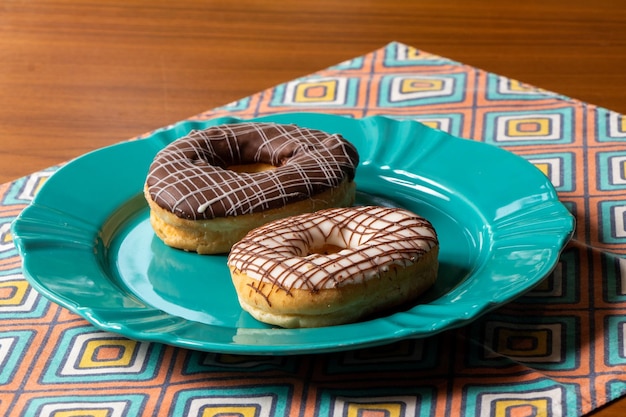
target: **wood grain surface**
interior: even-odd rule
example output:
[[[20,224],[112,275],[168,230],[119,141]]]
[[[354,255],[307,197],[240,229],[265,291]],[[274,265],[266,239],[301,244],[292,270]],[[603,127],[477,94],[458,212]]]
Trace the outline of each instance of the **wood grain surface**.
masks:
[[[398,0],[209,1],[133,0],[0,0],[0,184],[112,144],[379,48],[392,41],[400,41],[416,48],[626,114],[626,7],[618,0],[467,1],[463,0],[424,1]],[[626,416],[626,400],[621,400],[593,414],[602,417]]]

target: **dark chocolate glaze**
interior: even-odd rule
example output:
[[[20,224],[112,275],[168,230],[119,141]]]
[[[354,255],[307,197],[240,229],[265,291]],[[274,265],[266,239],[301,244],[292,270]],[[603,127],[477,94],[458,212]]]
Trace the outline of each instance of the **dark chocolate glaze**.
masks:
[[[158,153],[150,167],[146,182],[150,197],[156,204],[182,218],[196,220],[256,213],[305,199],[338,186],[344,179],[353,180],[359,159],[355,147],[339,135],[291,125],[245,122],[213,127],[199,131],[193,131],[188,135],[173,142]],[[275,169],[253,173],[239,173],[229,170],[229,166],[255,163],[274,165]]]

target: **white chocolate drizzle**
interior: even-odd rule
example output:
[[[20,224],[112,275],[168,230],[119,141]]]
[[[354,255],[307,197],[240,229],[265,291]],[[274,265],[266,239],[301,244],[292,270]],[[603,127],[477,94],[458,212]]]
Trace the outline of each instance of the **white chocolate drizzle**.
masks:
[[[359,283],[378,276],[393,266],[405,267],[414,263],[439,243],[436,233],[430,222],[422,217],[404,209],[373,206],[362,206],[347,208],[334,208],[278,220],[260,227],[252,231],[232,248],[228,258],[228,266],[259,282],[257,288],[264,284],[269,284],[287,292],[293,289],[304,289],[314,292],[324,289],[338,287],[351,283]],[[341,248],[338,252],[326,254],[310,253],[326,244]]]

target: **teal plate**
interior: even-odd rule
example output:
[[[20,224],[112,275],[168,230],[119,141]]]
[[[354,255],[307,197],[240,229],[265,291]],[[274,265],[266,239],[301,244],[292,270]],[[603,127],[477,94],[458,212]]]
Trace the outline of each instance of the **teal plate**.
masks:
[[[25,276],[39,293],[89,320],[98,328],[138,340],[154,341],[197,350],[243,354],[293,354],[335,351],[384,344],[410,337],[423,337],[464,325],[484,313],[523,294],[553,270],[574,228],[574,219],[559,200],[547,177],[521,157],[489,145],[454,137],[412,121],[401,121],[383,117],[357,119],[314,113],[286,113],[253,120],[295,124],[341,134],[358,148],[362,160],[357,171],[358,203],[405,207],[430,219],[440,238],[440,269],[437,284],[414,304],[365,321],[341,326],[307,329],[276,329],[255,320],[239,307],[224,256],[200,255],[168,248],[155,236],[148,221],[149,211],[141,193],[148,167],[158,150],[194,129],[242,120],[228,117],[204,121],[184,121],[154,132],[148,138],[125,142],[84,155],[59,169],[44,185],[36,197],[12,225],[12,234],[23,260]]]

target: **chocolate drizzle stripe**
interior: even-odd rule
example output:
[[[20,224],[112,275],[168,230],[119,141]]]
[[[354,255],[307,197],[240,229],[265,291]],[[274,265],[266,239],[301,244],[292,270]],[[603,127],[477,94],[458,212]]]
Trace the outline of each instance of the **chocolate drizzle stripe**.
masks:
[[[375,277],[395,266],[404,267],[416,262],[426,253],[438,244],[436,232],[428,220],[403,209],[368,206],[362,207],[328,209],[276,221],[254,230],[232,248],[227,261],[230,266],[263,284],[268,284],[289,293],[293,289],[305,289],[312,292],[325,288],[333,288],[352,282],[362,282]],[[343,248],[340,252],[328,254],[309,254],[314,250],[327,244]]]
[[[305,199],[337,186],[346,179],[353,180],[359,157],[354,146],[338,135],[330,135],[322,131],[272,123],[240,123],[213,127],[200,131],[193,131],[188,135],[175,141],[159,152],[150,167],[146,182],[150,196],[156,204],[180,217],[194,220],[248,214],[281,207],[289,203]],[[249,173],[239,173],[229,170],[228,166],[261,163],[272,165],[277,168],[265,171]]]

